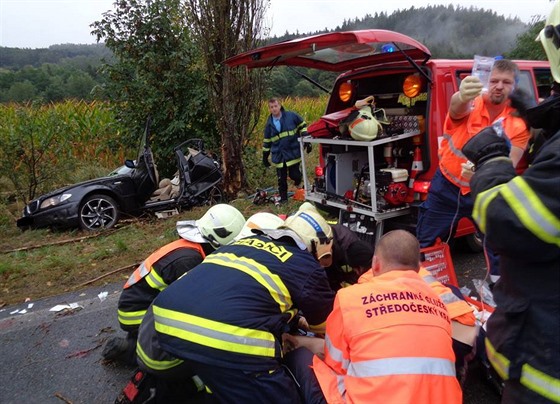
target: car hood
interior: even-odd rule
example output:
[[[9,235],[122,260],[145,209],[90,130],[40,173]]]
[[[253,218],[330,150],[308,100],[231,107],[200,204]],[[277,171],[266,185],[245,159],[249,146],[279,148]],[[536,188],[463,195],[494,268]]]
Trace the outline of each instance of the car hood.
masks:
[[[400,62],[411,59],[417,62],[425,63],[431,56],[430,51],[421,43],[405,35],[393,31],[372,29],[356,31],[336,32],[295,39],[266,46],[249,51],[227,59],[224,63],[231,67],[244,65],[250,68],[267,67],[282,65],[299,66],[337,72],[341,72],[363,67],[384,63]]]
[[[37,199],[46,199],[52,196],[67,192],[79,187],[86,187],[92,185],[96,185],[103,184],[109,182],[113,183],[116,182],[121,181],[124,179],[130,179],[130,175],[124,174],[120,175],[115,175],[97,178],[73,184],[63,187],[42,195]]]

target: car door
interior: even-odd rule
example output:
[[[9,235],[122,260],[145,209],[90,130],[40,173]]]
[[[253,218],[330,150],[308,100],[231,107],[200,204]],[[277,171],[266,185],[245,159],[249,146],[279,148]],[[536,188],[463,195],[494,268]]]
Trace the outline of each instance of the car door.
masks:
[[[158,177],[152,151],[150,146],[149,131],[150,122],[148,121],[141,141],[137,161],[131,175],[132,180],[136,189],[137,199],[139,203],[143,203],[148,200],[151,195],[158,187]]]

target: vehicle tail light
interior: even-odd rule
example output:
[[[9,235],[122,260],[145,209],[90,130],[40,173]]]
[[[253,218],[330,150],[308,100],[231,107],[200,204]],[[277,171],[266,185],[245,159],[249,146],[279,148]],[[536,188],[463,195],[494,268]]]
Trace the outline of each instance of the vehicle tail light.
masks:
[[[403,83],[403,92],[408,98],[413,98],[419,95],[422,90],[423,86],[423,81],[421,77],[417,74],[413,74],[406,77]]]
[[[354,90],[354,87],[350,81],[349,81],[342,83],[339,88],[338,93],[339,98],[342,102],[346,102],[350,100],[352,98]]]
[[[413,188],[414,192],[420,193],[424,193],[424,194],[428,193],[428,191],[430,187],[431,182],[429,181],[420,181],[416,180],[413,185]]]

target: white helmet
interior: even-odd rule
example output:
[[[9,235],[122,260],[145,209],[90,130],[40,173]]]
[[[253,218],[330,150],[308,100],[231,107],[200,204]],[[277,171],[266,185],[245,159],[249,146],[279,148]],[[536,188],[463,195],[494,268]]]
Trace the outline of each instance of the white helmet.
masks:
[[[551,70],[554,80],[558,83],[560,83],[560,1],[556,1],[550,14],[547,19],[544,27],[539,34],[536,40],[540,40],[549,60]]]
[[[274,214],[266,212],[259,212],[254,214],[248,219],[240,232],[234,239],[234,241],[247,237],[254,235],[252,231],[254,229],[277,229],[284,224],[284,220],[283,220],[278,216]]]
[[[181,221],[177,222],[177,230],[180,236],[185,239],[197,243],[210,243],[215,249],[230,242],[239,234],[245,223],[245,219],[241,213],[233,206],[226,204],[219,204],[212,207],[198,220]]]
[[[306,210],[299,210],[293,215],[286,219],[283,227],[291,230],[296,233],[306,246],[308,250],[314,255],[318,261],[332,255],[332,247],[333,233],[332,229],[325,219],[314,209],[308,209]]]
[[[370,141],[374,140],[377,136],[381,129],[381,125],[373,115],[372,115],[370,106],[367,106],[360,109],[357,117],[349,124],[348,128],[350,135],[354,140],[365,141]]]

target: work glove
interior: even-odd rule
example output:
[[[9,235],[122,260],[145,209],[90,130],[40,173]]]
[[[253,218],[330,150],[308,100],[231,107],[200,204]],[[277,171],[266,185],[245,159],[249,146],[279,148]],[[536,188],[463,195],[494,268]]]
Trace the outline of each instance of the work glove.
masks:
[[[471,101],[481,94],[483,87],[483,85],[479,78],[475,76],[466,76],[461,82],[459,90],[459,97],[461,102],[464,103]]]
[[[312,145],[311,143],[307,143],[304,145],[305,149],[305,150],[307,154],[311,153],[312,149]]]
[[[527,120],[527,110],[535,106],[536,103],[533,97],[528,94],[528,93],[521,89],[516,89],[509,95],[510,103],[511,101],[511,106],[517,110],[520,117]]]
[[[462,149],[463,154],[475,165],[475,170],[490,160],[499,157],[509,157],[511,145],[507,139],[502,136],[498,136],[493,126],[488,126],[479,132],[464,145]]]
[[[262,160],[262,162],[265,168],[267,168],[271,166],[270,161],[269,163],[268,159],[270,152],[268,151],[263,151]]]

